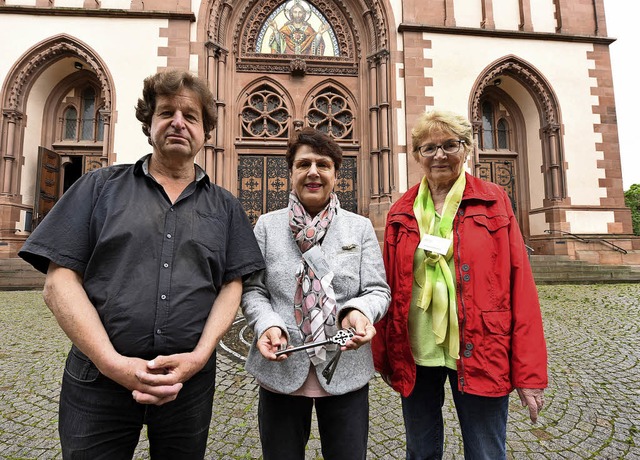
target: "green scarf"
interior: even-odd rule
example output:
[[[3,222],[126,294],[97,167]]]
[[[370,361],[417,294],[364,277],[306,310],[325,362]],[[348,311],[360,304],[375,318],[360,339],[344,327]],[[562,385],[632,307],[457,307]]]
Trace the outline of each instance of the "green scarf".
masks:
[[[427,313],[431,305],[432,325],[436,344],[447,349],[450,356],[455,359],[459,359],[459,330],[456,303],[455,279],[448,262],[453,254],[453,243],[445,256],[429,251],[425,251],[424,267],[416,269],[416,281],[421,289],[417,305]],[[435,207],[425,175],[422,180],[413,208],[418,223],[421,240],[426,233],[453,241],[453,222],[461,201],[466,182],[464,169],[446,196],[440,221],[437,223]]]

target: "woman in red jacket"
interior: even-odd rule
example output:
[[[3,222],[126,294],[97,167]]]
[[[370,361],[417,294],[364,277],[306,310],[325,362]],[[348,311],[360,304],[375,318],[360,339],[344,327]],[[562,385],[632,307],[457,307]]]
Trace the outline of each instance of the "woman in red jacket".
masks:
[[[443,454],[444,433],[442,413],[445,380],[449,380],[462,432],[466,459],[505,459],[509,393],[515,388],[523,405],[528,407],[531,420],[535,423],[544,403],[543,392],[547,384],[547,357],[539,302],[525,246],[507,194],[501,187],[466,174],[463,167],[469,153],[473,152],[473,132],[469,121],[455,113],[435,111],[425,113],[412,131],[413,156],[425,172],[421,183],[408,190],[390,209],[385,230],[384,259],[392,300],[387,315],[376,325],[377,333],[372,343],[376,368],[390,385],[401,394],[407,446],[407,459],[440,459]]]

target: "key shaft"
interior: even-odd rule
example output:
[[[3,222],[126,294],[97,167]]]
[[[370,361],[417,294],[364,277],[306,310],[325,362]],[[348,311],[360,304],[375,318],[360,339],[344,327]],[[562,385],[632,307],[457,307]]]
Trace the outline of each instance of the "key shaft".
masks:
[[[330,340],[327,340],[319,342],[305,344],[295,347],[289,348],[275,352],[276,357],[281,355],[308,349],[334,343]]]

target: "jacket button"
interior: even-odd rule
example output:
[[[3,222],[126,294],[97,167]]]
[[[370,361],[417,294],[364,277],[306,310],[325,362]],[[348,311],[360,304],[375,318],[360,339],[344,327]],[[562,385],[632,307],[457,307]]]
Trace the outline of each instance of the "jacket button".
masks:
[[[458,213],[461,217],[462,216],[464,215],[464,210],[460,209],[459,208]]]
[[[462,278],[463,280],[464,281],[468,281],[470,280],[470,276],[469,274],[465,274],[465,276],[464,274]]]
[[[471,357],[472,353],[471,350],[466,350],[463,352],[463,356],[467,358]]]
[[[470,350],[473,349],[473,344],[469,342],[465,344],[465,346],[466,350]]]
[[[466,272],[469,271],[470,267],[468,264],[463,264],[462,266],[462,270]]]

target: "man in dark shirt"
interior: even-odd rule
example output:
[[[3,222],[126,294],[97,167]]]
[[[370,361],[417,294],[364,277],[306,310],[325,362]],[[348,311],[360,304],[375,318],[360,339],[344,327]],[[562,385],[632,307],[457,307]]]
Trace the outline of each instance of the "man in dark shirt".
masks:
[[[203,81],[184,71],[167,71],[145,79],[142,99],[137,102],[136,113],[153,151],[135,164],[107,167],[85,174],[67,191],[25,243],[19,255],[46,274],[44,300],[73,344],[66,362],[60,398],[59,430],[64,458],[105,459],[132,458],[143,424],[147,424],[151,458],[204,458],[211,416],[215,381],[215,348],[235,317],[242,293],[242,279],[265,265],[248,220],[238,201],[227,191],[211,183],[205,172],[193,162],[216,123],[214,98]]]

